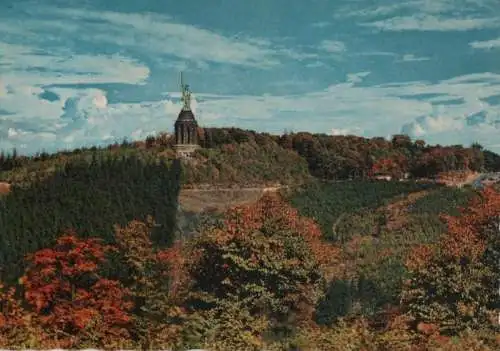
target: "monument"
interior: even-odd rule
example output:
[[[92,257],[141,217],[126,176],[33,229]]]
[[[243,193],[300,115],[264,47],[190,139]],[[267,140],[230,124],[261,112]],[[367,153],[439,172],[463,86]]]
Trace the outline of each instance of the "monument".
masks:
[[[191,92],[189,89],[189,85],[184,84],[182,71],[180,77],[180,81],[183,106],[174,125],[175,129],[175,142],[174,149],[178,158],[190,158],[193,152],[200,147],[198,143],[198,134],[197,130],[198,126],[194,114],[191,109]]]

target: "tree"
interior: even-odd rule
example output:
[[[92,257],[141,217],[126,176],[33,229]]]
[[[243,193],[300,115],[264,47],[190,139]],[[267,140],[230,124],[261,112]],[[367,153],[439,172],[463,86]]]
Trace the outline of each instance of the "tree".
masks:
[[[71,232],[59,238],[54,248],[40,250],[29,257],[30,264],[24,276],[20,280],[24,288],[24,298],[32,309],[39,325],[45,329],[49,338],[56,341],[58,347],[71,348],[88,346],[115,347],[126,346],[130,336],[129,331],[131,319],[129,313],[133,306],[129,299],[128,292],[118,281],[103,278],[99,273],[100,266],[106,261],[106,253],[110,251],[112,247],[101,244],[98,239],[80,240]]]
[[[412,143],[411,139],[408,135],[400,134],[396,134],[398,135],[393,135],[393,136],[391,141],[394,147],[399,148],[408,148],[410,147]]]
[[[226,213],[224,223],[203,229],[202,233],[185,247],[186,269],[190,283],[185,286],[187,308],[195,315],[204,320],[210,317],[214,321],[221,321],[221,311],[247,311],[247,319],[260,320],[263,316],[267,318],[273,330],[287,333],[300,322],[311,320],[315,305],[322,292],[325,274],[331,273],[332,263],[339,257],[336,248],[322,242],[319,228],[310,220],[298,217],[297,211],[287,205],[276,195],[267,195],[256,204],[234,208]],[[234,308],[220,307],[230,302]]]
[[[181,266],[176,246],[166,250],[158,250],[154,248],[151,238],[151,231],[156,224],[150,216],[145,222],[132,221],[125,227],[115,226],[116,245],[125,262],[128,269],[126,283],[130,290],[130,296],[134,303],[133,315],[134,329],[134,338],[143,349],[167,348],[176,347],[180,334],[180,322],[182,318],[182,311],[176,308],[174,299],[175,287],[170,284],[171,278],[175,278],[176,270],[174,266]]]
[[[499,309],[497,291],[497,281],[500,271],[498,263],[500,259],[500,194],[488,187],[479,198],[474,198],[469,207],[463,210],[460,217],[445,216],[448,226],[448,231],[437,244],[417,247],[408,258],[407,265],[411,278],[406,282],[402,296],[408,315],[414,318],[416,324],[422,323],[437,326],[444,335],[454,335],[469,328],[475,330],[485,329],[498,330],[497,320]]]

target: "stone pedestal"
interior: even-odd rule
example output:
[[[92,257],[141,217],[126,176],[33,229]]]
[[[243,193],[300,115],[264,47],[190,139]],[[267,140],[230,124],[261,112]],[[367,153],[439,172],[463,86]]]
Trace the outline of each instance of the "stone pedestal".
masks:
[[[178,144],[173,146],[176,153],[177,157],[182,158],[190,158],[192,153],[200,147],[198,144]]]

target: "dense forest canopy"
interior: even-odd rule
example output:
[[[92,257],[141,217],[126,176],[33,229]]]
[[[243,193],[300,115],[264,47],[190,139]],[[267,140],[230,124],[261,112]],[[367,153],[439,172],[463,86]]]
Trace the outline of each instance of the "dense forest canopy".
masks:
[[[154,216],[159,224],[153,233],[154,241],[160,245],[172,244],[175,228],[175,214],[177,210],[177,199],[180,188],[180,173],[179,166],[175,161],[169,164],[143,160],[136,157],[99,156],[95,155],[89,160],[82,158],[67,163],[46,180],[33,182],[32,186],[15,188],[10,194],[0,201],[0,253],[0,267],[4,268],[4,275],[13,276],[23,269],[22,262],[24,255],[55,243],[58,234],[70,230],[76,230],[81,236],[86,237],[98,235],[109,243],[114,239],[110,234],[115,224],[124,225],[134,219],[145,220],[148,215]]]

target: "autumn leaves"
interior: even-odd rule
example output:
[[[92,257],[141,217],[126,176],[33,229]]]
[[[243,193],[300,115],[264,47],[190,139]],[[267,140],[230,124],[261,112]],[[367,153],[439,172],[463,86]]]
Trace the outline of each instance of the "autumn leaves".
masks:
[[[318,226],[310,219],[299,216],[297,211],[275,194],[268,194],[255,204],[233,208],[226,213],[223,220],[205,223],[199,236],[163,249],[153,244],[150,234],[155,221],[133,221],[124,227],[115,227],[114,244],[108,245],[96,239],[81,239],[73,232],[67,232],[50,248],[43,249],[27,257],[27,268],[17,287],[2,287],[0,294],[0,345],[4,347],[45,348],[163,348],[182,349],[202,347],[218,350],[259,350],[265,348],[279,350],[299,347],[303,350],[341,350],[350,349],[383,350],[452,350],[456,341],[462,350],[481,345],[483,350],[495,349],[495,334],[498,330],[497,279],[499,275],[500,245],[499,237],[500,193],[488,188],[458,217],[445,217],[449,229],[438,242],[416,246],[405,262],[409,279],[404,282],[400,305],[388,307],[373,316],[349,316],[330,326],[319,327],[315,322],[315,310],[329,280],[339,275],[343,254],[342,249],[325,241]],[[112,264],[123,270],[118,275],[107,269]]]

